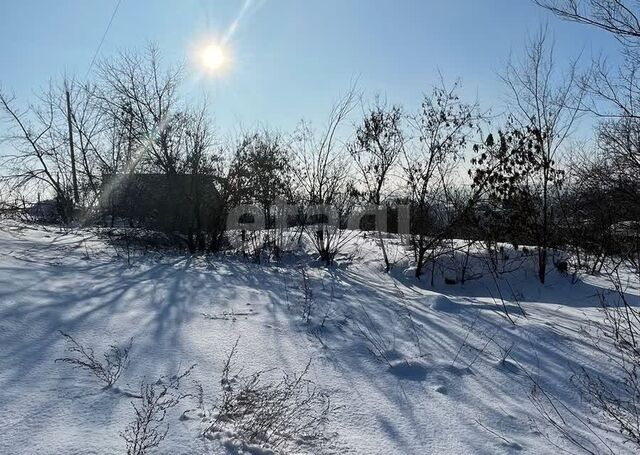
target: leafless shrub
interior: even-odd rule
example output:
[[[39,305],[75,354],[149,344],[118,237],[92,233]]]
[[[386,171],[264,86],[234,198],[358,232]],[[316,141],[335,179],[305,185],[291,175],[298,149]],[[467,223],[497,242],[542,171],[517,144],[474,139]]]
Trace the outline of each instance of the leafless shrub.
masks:
[[[347,92],[333,105],[326,123],[321,129],[316,131],[308,124],[302,123],[296,132],[292,147],[298,163],[297,170],[294,175],[297,179],[298,191],[305,208],[300,214],[300,231],[299,241],[305,235],[320,259],[327,265],[333,264],[337,255],[345,250],[346,245],[356,236],[351,230],[340,229],[346,224],[347,218],[355,203],[353,182],[350,173],[350,163],[339,139],[339,131],[356,105],[357,96],[355,80]],[[335,207],[335,213],[329,213],[322,208]]]
[[[491,343],[496,343],[495,338],[497,331],[489,335],[485,335],[486,340],[484,344],[483,344],[481,348],[474,348],[476,352],[475,356],[472,359],[465,368],[470,369],[473,367],[477,360],[481,358]]]
[[[604,453],[615,454],[609,442],[602,437],[599,433],[595,431],[595,427],[591,421],[582,417],[568,406],[558,397],[547,391],[543,386],[540,381],[525,370],[523,370],[533,384],[529,396],[530,401],[540,416],[540,419],[531,419],[530,421],[534,429],[538,432],[552,445],[560,452],[573,454],[563,447],[568,443],[580,452],[592,455]]]
[[[511,296],[511,302],[514,303],[518,310],[515,316],[522,316],[526,318],[527,314],[520,304],[517,293],[515,292],[508,279],[505,276],[502,280],[498,271],[491,265],[491,261],[487,260],[488,268],[491,277],[494,283],[497,295],[497,299],[489,289],[489,292],[496,306],[501,307],[503,314],[509,322],[515,326],[517,321],[511,313],[510,313],[508,304],[510,301],[504,294],[501,288],[501,283],[505,283],[509,289]]]
[[[201,383],[197,381],[194,381],[195,395],[194,395],[197,401],[197,411],[198,409],[203,416],[205,412],[204,395],[204,389]]]
[[[304,231],[318,255],[318,258],[328,266],[334,264],[337,256],[345,252],[349,243],[359,235],[357,231],[339,228],[338,226],[327,223],[325,224],[310,224],[304,226]],[[342,223],[341,218],[337,222]]]
[[[411,338],[419,357],[424,357],[425,354],[422,347],[421,337],[419,332],[420,324],[415,321],[412,313],[410,308],[404,303],[402,305],[402,311],[399,312],[399,316],[404,322],[407,329],[410,333]]]
[[[134,264],[137,259],[150,253],[157,252],[166,252],[175,251],[178,241],[170,236],[160,232],[142,228],[128,228],[107,228],[99,231],[108,243],[113,249],[116,257],[126,259],[128,268]]]
[[[615,368],[616,374],[610,378],[583,368],[571,379],[583,398],[589,403],[596,414],[614,423],[627,442],[636,445],[640,450],[640,311],[629,304],[626,294],[622,287],[619,276],[614,273],[613,278],[617,299],[610,299],[601,294],[601,304],[605,318],[598,341],[605,346],[602,350],[607,356],[609,363]],[[613,349],[607,350],[610,345]]]
[[[474,266],[478,261],[478,254],[474,252],[477,242],[473,240],[466,240],[459,244],[455,239],[449,239],[449,252],[443,257],[450,265],[450,269],[455,275],[455,281],[464,284],[469,281],[481,279],[484,275],[480,270],[476,270]]]
[[[547,429],[552,431],[542,434],[555,445],[560,444],[554,440],[567,442],[583,453],[593,454],[602,453],[617,453],[612,446],[612,441],[605,437],[602,431],[620,435],[626,444],[640,449],[640,313],[637,308],[630,305],[618,274],[614,271],[609,277],[616,290],[617,300],[601,294],[601,302],[604,320],[594,331],[584,333],[588,342],[606,357],[607,363],[612,369],[612,374],[581,368],[571,378],[571,382],[580,395],[590,406],[594,418],[584,418],[579,415],[560,399],[545,390],[539,381],[524,370],[533,383],[530,399],[535,408],[540,414]]]
[[[381,333],[363,305],[363,322],[356,321],[354,322],[360,335],[366,341],[368,350],[376,360],[378,360],[384,363],[391,368],[394,367],[389,356],[389,352],[391,352],[391,344]]]
[[[315,446],[329,443],[323,429],[335,409],[328,395],[320,391],[314,383],[307,378],[311,363],[310,361],[300,374],[285,373],[279,382],[266,382],[264,375],[274,370],[258,371],[247,375],[235,370],[234,359],[237,352],[238,340],[226,359],[221,378],[222,396],[212,415],[212,421],[205,431],[205,435],[212,436],[221,431],[227,431],[244,444],[250,444],[269,449],[279,453],[288,453],[301,444]]]
[[[140,386],[140,403],[131,402],[135,412],[135,420],[128,424],[126,428],[120,435],[125,441],[128,455],[145,455],[152,449],[159,446],[168,433],[169,426],[165,421],[167,411],[179,404],[181,400],[190,395],[180,393],[180,382],[190,375],[196,365],[192,365],[189,369],[170,378],[161,378],[155,383],[147,383],[143,382]]]
[[[106,384],[106,387],[111,387],[116,383],[122,373],[129,366],[129,355],[133,342],[133,338],[130,339],[125,346],[121,347],[114,344],[110,346],[108,351],[103,354],[104,362],[97,359],[93,349],[85,347],[78,342],[70,335],[64,332],[58,331],[65,339],[67,343],[67,351],[70,357],[58,358],[54,361],[68,364],[75,368],[86,370],[93,374],[98,379]]]

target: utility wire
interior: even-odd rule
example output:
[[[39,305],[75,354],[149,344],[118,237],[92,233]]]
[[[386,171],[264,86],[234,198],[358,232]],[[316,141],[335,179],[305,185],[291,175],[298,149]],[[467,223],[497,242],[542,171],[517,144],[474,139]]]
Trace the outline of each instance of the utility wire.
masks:
[[[123,0],[118,0],[107,26],[92,59],[86,74],[85,79],[88,77],[95,62],[97,58],[108,33],[122,1]]]

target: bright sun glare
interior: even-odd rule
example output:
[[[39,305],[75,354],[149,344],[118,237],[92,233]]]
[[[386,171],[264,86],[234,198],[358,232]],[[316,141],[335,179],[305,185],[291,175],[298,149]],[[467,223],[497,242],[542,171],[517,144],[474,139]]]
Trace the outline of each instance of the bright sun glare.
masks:
[[[227,59],[224,51],[222,47],[215,43],[210,43],[203,48],[201,52],[200,57],[201,63],[206,70],[212,73],[216,73],[221,71],[225,65]]]

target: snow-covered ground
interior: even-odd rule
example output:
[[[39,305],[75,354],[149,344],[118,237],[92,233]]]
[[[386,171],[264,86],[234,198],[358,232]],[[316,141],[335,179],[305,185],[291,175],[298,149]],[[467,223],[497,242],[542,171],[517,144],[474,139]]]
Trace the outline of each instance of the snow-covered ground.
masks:
[[[608,365],[583,337],[591,322],[600,320],[598,292],[604,290],[604,280],[573,280],[554,271],[544,286],[538,284],[532,267],[502,275],[497,282],[489,276],[460,285],[447,285],[437,278],[432,289],[429,276],[417,282],[401,261],[390,274],[383,273],[375,240],[359,236],[351,242],[353,257],[328,270],[301,254],[285,258],[282,263],[253,264],[236,257],[202,258],[153,253],[128,261],[92,231],[63,233],[54,228],[28,226],[5,220],[0,222],[0,454],[124,454],[125,444],[119,434],[134,417],[128,390],[135,394],[143,378],[151,381],[197,364],[190,378],[203,384],[205,405],[213,406],[220,392],[220,375],[226,356],[240,336],[237,362],[246,372],[273,368],[289,372],[301,371],[312,360],[310,377],[338,405],[326,432],[333,435],[335,453],[380,454],[557,453],[549,440],[562,444],[540,418],[530,399],[535,380],[551,395],[560,398],[579,418],[590,418],[589,410],[569,383],[570,375],[581,366],[606,373]],[[97,380],[53,360],[64,355],[65,344],[60,329],[101,353],[113,342],[122,343],[134,337],[130,364],[114,390],[104,390]],[[206,423],[197,418],[178,418],[193,405],[186,400],[168,415],[169,433],[155,453],[182,454],[223,454],[233,449],[215,439],[200,437]],[[304,296],[301,267],[306,267],[314,300],[309,322],[302,316]],[[601,433],[618,453],[632,453],[634,448],[621,445],[614,435]],[[516,322],[515,326],[505,318],[499,292]],[[519,315],[516,299],[528,315]]]

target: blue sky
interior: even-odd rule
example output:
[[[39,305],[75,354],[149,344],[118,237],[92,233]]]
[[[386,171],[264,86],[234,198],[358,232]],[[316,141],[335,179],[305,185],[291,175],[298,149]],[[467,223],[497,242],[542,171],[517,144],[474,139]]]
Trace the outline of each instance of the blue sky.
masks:
[[[168,61],[185,61],[187,65],[186,95],[196,101],[206,95],[219,129],[228,130],[240,124],[248,128],[259,122],[281,129],[291,129],[302,117],[318,123],[324,119],[332,103],[356,76],[359,81],[359,88],[369,95],[380,93],[390,102],[401,103],[411,110],[418,107],[421,94],[437,83],[440,70],[448,81],[462,78],[466,97],[479,99],[484,107],[500,110],[505,92],[497,76],[511,52],[518,54],[528,33],[535,33],[541,24],[548,23],[556,42],[556,53],[560,62],[568,60],[581,51],[587,56],[603,54],[616,58],[618,44],[604,33],[579,25],[560,21],[528,0],[388,0],[255,0],[250,3],[228,45],[234,62],[229,71],[218,77],[203,77],[189,55],[196,43],[221,37],[237,17],[245,2],[238,0],[123,0],[100,52],[101,57],[112,55],[120,49],[143,47],[149,40],[157,43]],[[85,76],[117,0],[3,0],[0,10],[0,83],[5,90],[12,90],[24,103],[51,78],[67,73],[81,78]]]

